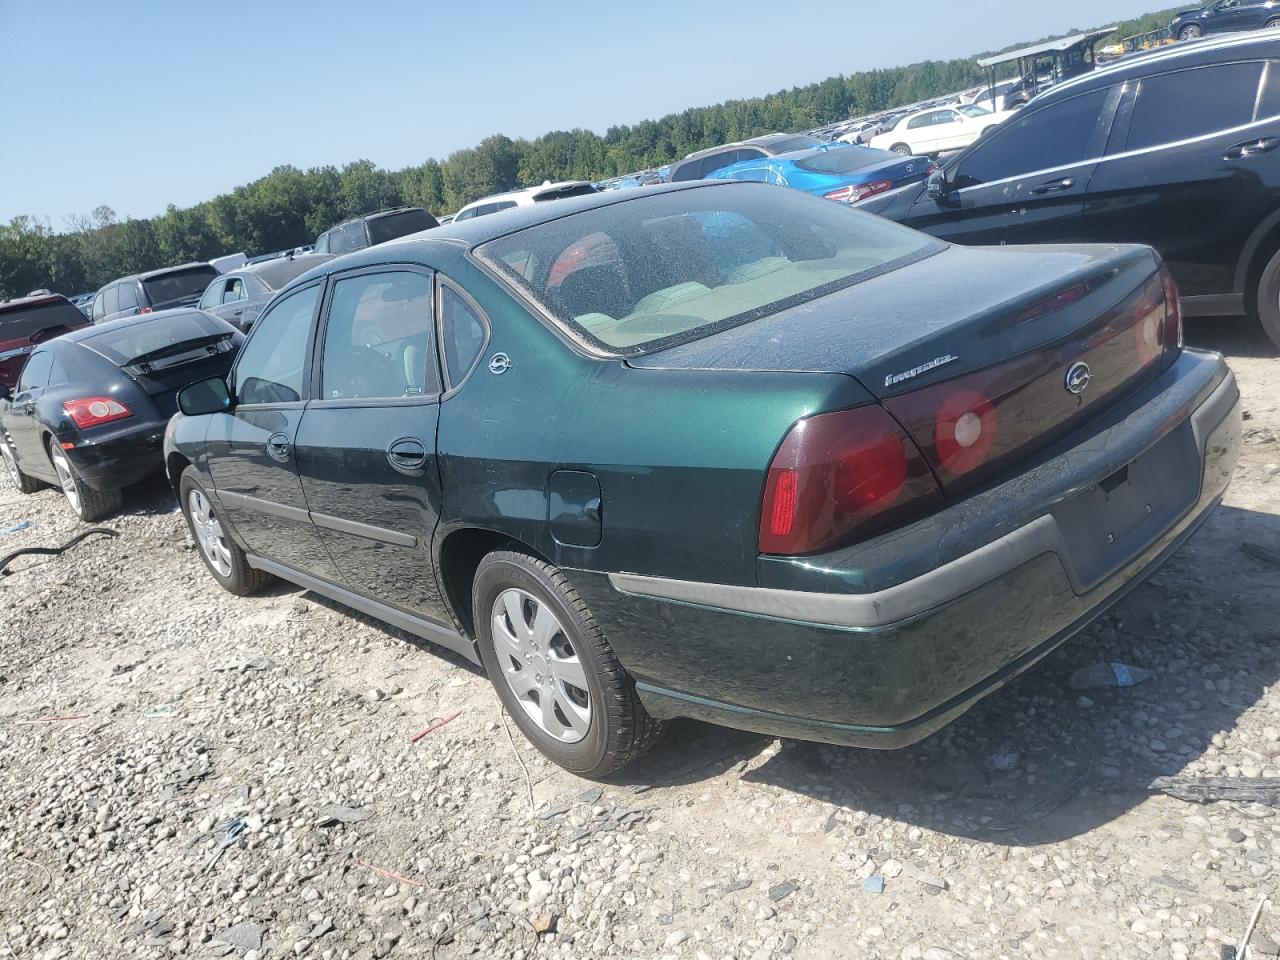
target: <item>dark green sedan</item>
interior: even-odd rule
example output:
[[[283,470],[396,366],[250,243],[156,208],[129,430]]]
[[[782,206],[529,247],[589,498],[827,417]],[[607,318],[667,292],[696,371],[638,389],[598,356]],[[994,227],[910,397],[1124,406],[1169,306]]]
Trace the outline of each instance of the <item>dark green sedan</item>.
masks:
[[[1176,288],[1152,250],[1137,246],[959,248],[867,214],[769,185],[693,183],[577,197],[450,225],[327,262],[288,285],[264,310],[229,377],[189,386],[165,438],[167,470],[208,569],[227,590],[243,595],[280,576],[481,663],[520,729],[549,758],[582,776],[606,776],[651,746],[667,718],[692,717],[764,733],[869,747],[895,747],[921,739],[1051,651],[1135,586],[1191,534],[1223,495],[1238,453],[1240,422],[1236,381],[1218,354],[1183,348]]]

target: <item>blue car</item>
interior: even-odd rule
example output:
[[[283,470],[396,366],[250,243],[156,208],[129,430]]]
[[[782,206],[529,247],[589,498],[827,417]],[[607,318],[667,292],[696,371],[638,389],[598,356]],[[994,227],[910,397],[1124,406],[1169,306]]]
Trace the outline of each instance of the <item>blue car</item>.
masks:
[[[726,179],[763,182],[789,187],[831,200],[851,204],[898,187],[924,180],[938,168],[926,157],[904,156],[889,151],[849,144],[833,143],[806,149],[738,162],[710,173],[704,179]]]

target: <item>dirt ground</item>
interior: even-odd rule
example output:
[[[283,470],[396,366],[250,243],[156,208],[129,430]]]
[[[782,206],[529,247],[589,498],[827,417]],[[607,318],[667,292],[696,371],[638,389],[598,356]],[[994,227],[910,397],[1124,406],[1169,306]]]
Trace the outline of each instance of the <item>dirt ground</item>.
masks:
[[[281,585],[248,600],[221,593],[189,546],[175,502],[161,481],[131,491],[123,513],[107,522],[120,537],[89,540],[60,557],[22,557],[0,585],[0,957],[67,958],[487,957],[862,958],[1214,958],[1241,936],[1258,901],[1273,890],[1280,853],[1277,807],[1243,802],[1190,803],[1150,789],[1156,776],[1280,777],[1280,568],[1241,552],[1246,541],[1280,554],[1280,358],[1245,320],[1194,323],[1188,340],[1227,353],[1244,395],[1246,444],[1225,504],[1159,574],[1063,649],[941,733],[908,750],[880,753],[769,739],[693,723],[676,724],[655,754],[607,785],[584,782],[544,762],[505,721],[485,678],[463,661],[307,593]],[[56,491],[25,496],[0,486],[0,551],[65,542],[79,528]],[[1112,660],[1154,673],[1138,686],[1078,692],[1067,683],[1075,669]],[[1280,904],[1267,904],[1253,939],[1253,956],[1280,954]],[[447,717],[450,721],[413,743],[414,734]]]

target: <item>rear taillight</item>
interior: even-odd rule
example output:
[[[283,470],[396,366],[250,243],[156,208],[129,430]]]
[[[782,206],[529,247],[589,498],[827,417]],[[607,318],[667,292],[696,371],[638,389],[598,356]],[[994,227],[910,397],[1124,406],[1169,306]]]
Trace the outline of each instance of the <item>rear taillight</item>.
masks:
[[[1036,303],[1024,310],[1015,317],[1015,322],[1020,323],[1029,321],[1053,312],[1079,300],[1086,296],[1090,290],[1088,284],[1080,283],[1067,288],[1047,298]]]
[[[148,306],[144,306],[139,309],[139,314],[148,314],[152,312],[152,307]]]
[[[132,416],[132,412],[125,405],[114,399],[107,397],[92,397],[64,402],[64,409],[78,428],[83,429],[93,427]]]
[[[874,405],[804,418],[793,425],[773,459],[767,475],[759,529],[760,552],[767,554],[799,555],[843,545],[921,511],[942,497],[929,469],[911,439],[883,408]]]
[[[1180,306],[1180,296],[1175,281],[1167,267],[1162,262],[1159,269],[1159,274],[1165,302],[1165,316],[1163,328],[1163,341],[1167,363],[1171,363],[1173,358],[1183,348],[1183,327]]]
[[[879,193],[886,191],[892,187],[892,180],[883,180],[868,183],[845,186],[824,194],[824,198],[833,201],[847,203],[854,203]]]

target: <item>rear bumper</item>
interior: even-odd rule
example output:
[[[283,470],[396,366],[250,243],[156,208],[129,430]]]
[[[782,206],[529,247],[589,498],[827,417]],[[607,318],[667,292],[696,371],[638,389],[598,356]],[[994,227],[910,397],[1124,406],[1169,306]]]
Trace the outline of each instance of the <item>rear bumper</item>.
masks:
[[[165,423],[150,423],[143,425],[134,425],[107,435],[88,440],[78,437],[75,441],[75,446],[65,451],[83,482],[95,490],[103,491],[119,489],[142,480],[163,469],[163,455],[162,448]]]
[[[697,583],[627,575],[573,575],[653,715],[691,717],[776,735],[864,746],[897,747],[926,737],[1067,640],[1148,576],[1192,534],[1224,494],[1237,458],[1240,430],[1239,395],[1232,375],[1218,355],[1187,350],[1170,370],[1068,448],[1054,451],[1014,480],[954,505],[931,518],[836,555],[797,561],[761,560],[761,587]]]

